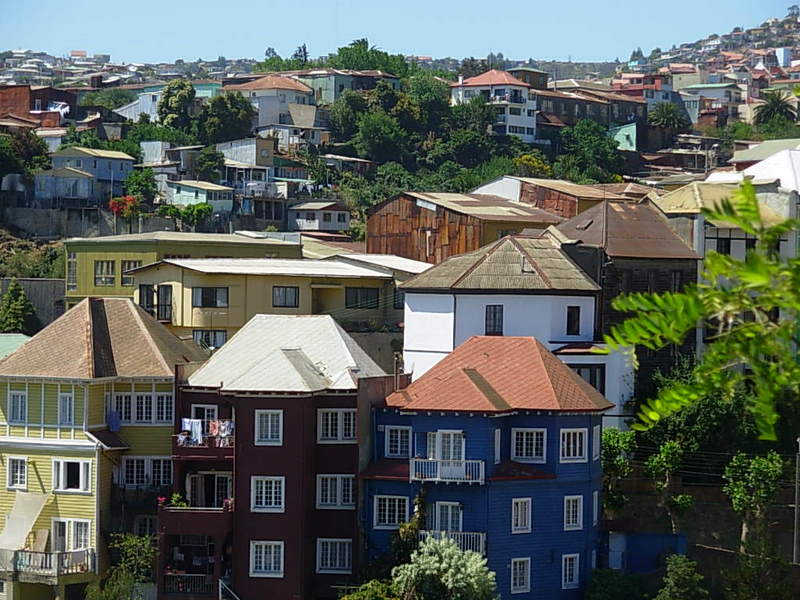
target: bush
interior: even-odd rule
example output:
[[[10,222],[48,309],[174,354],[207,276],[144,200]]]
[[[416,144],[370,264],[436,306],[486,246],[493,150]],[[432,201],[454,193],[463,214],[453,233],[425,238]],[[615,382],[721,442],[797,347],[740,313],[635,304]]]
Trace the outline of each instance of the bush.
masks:
[[[592,573],[588,588],[586,593],[585,600],[642,600],[643,596],[641,580],[636,576],[619,570],[607,569],[595,569]]]

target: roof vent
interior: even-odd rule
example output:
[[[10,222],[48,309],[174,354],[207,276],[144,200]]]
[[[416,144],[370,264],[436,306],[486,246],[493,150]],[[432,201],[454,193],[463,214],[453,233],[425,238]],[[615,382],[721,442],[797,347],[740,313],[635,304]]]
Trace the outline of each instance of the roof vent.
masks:
[[[587,230],[593,223],[593,221],[594,220],[590,219],[586,221],[577,226],[576,225],[576,229],[581,230]]]

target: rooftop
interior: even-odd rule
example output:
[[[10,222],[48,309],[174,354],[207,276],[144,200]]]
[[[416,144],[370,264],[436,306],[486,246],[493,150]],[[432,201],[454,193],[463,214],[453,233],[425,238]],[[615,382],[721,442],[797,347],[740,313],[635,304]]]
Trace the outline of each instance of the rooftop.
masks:
[[[782,150],[755,164],[745,169],[743,173],[745,177],[751,177],[755,180],[780,180],[781,187],[800,192],[800,150],[790,149]]]
[[[472,193],[467,194],[453,193],[434,193],[406,192],[406,195],[443,208],[471,216],[484,221],[516,222],[544,224],[556,224],[562,222],[562,218],[541,209],[520,203],[512,202],[505,198],[493,195]],[[378,205],[369,210],[374,210],[382,205]]]
[[[513,76],[509,72],[495,69],[492,69],[474,77],[467,78],[460,82],[454,82],[449,85],[452,87],[477,87],[503,85],[508,85],[529,88],[529,84]]]
[[[739,185],[733,184],[706,182],[693,182],[668,193],[654,201],[665,214],[700,214],[703,208],[715,208],[721,200],[730,198],[738,189]],[[763,203],[759,203],[760,215],[767,225],[774,225],[786,220],[774,210]],[[714,224],[720,227],[730,226],[724,223],[718,222]]]
[[[337,255],[336,259],[348,262],[354,261],[377,267],[414,274],[422,273],[433,266],[429,263],[390,254],[362,253],[353,252],[342,255]]]
[[[197,180],[183,180],[171,181],[172,180],[166,182],[170,185],[177,185],[200,189],[208,191],[232,191],[233,188],[216,184],[209,182]]]
[[[763,160],[782,150],[791,149],[800,149],[800,138],[782,139],[768,140],[746,149],[735,152],[732,159],[729,162],[734,164],[740,162],[755,162]]]
[[[549,351],[533,337],[473,336],[466,341],[406,388],[390,395],[385,402],[387,406],[408,411],[465,411],[499,413],[527,410],[563,412],[600,412],[612,407],[611,403],[599,392]]]
[[[288,208],[288,210],[332,210],[347,211],[347,208],[336,201],[309,201],[293,205]]]
[[[121,151],[105,150],[75,146],[71,146],[71,147],[60,149],[53,153],[52,156],[67,156],[76,154],[94,157],[97,158],[112,159],[129,160],[134,161],[134,158],[127,154]]]
[[[266,75],[260,78],[244,83],[225,86],[225,89],[236,90],[250,90],[279,89],[290,90],[309,94],[314,92],[310,87],[294,78],[277,75]]]
[[[266,237],[253,237],[236,232],[232,234],[161,231],[144,233],[114,235],[86,238],[70,238],[64,241],[68,243],[93,244],[104,244],[108,243],[121,244],[158,242],[179,243],[228,244],[261,245],[267,246],[280,245],[297,245],[293,242]]]
[[[509,176],[514,179],[541,187],[553,190],[582,199],[590,200],[625,199],[623,196],[619,196],[605,189],[599,188],[589,185],[583,185],[564,180]]]
[[[224,391],[254,392],[259,391],[298,392],[314,392],[328,390],[355,391],[358,377],[380,376],[386,374],[329,315],[256,315],[224,345],[197,371],[189,377],[189,386],[220,388]]]
[[[30,339],[30,336],[18,333],[2,333],[0,336],[0,358],[7,356],[13,352],[28,340]]]
[[[139,272],[163,265],[171,265],[184,269],[207,274],[252,275],[269,275],[326,278],[367,278],[390,279],[391,275],[382,270],[331,260],[264,258],[198,258],[176,259],[172,258],[140,267],[129,272]]]

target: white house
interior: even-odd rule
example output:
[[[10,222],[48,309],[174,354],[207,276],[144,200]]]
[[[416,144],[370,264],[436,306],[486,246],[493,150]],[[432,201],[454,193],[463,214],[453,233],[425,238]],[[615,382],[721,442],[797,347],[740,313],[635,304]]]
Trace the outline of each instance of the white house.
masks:
[[[288,209],[288,227],[290,231],[320,231],[335,232],[348,230],[350,226],[350,211],[344,206],[334,201],[308,201],[293,206]]]
[[[233,208],[233,188],[199,180],[167,181],[168,192],[167,203],[177,205],[187,206],[196,204],[209,203],[213,208],[215,213],[220,212],[231,212]]]
[[[564,252],[559,241],[548,232],[538,236],[507,236],[474,252],[451,257],[400,286],[405,295],[404,336],[404,367],[416,380],[471,336],[482,335],[533,336],[602,392],[616,406],[608,414],[608,425],[623,426],[626,402],[632,397],[634,378],[632,363],[622,353],[598,354],[593,350],[603,345],[597,341],[595,312],[600,289]]]
[[[253,105],[258,111],[257,127],[262,127],[274,124],[285,123],[290,123],[289,105],[293,104],[304,105],[314,105],[314,91],[308,86],[293,78],[276,75],[268,75],[245,83],[225,86],[224,90],[237,91],[250,100]]]
[[[516,78],[506,71],[493,69],[480,75],[465,79],[460,76],[458,82],[450,83],[451,95],[451,104],[455,105],[471,101],[473,98],[480,97],[495,108],[496,120],[492,127],[493,132],[500,135],[514,135],[529,143],[533,143],[536,137],[536,97],[530,93],[531,85]]]

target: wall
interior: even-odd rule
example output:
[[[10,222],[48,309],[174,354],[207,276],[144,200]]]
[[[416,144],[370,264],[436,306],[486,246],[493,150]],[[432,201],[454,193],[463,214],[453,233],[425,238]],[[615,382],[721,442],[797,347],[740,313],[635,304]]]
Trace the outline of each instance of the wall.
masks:
[[[416,294],[408,291],[405,296],[404,343],[403,354],[405,371],[414,373],[415,379],[454,349],[454,310],[455,296],[446,294]]]
[[[64,279],[51,279],[17,278],[18,282],[23,288],[28,298],[34,306],[35,317],[41,327],[48,325],[64,313]],[[5,293],[12,279],[8,278],[0,278],[0,295]]]
[[[290,208],[288,212],[288,226],[290,231],[325,231],[329,232],[348,231],[350,224],[350,215],[348,211],[328,210],[297,210]],[[325,214],[329,215],[331,221],[325,221],[322,216]],[[308,214],[313,214],[314,218],[310,219],[306,218]]]
[[[480,186],[471,192],[472,193],[496,195],[507,199],[514,202],[519,202],[521,193],[522,182],[518,179],[510,177],[502,177]]]

